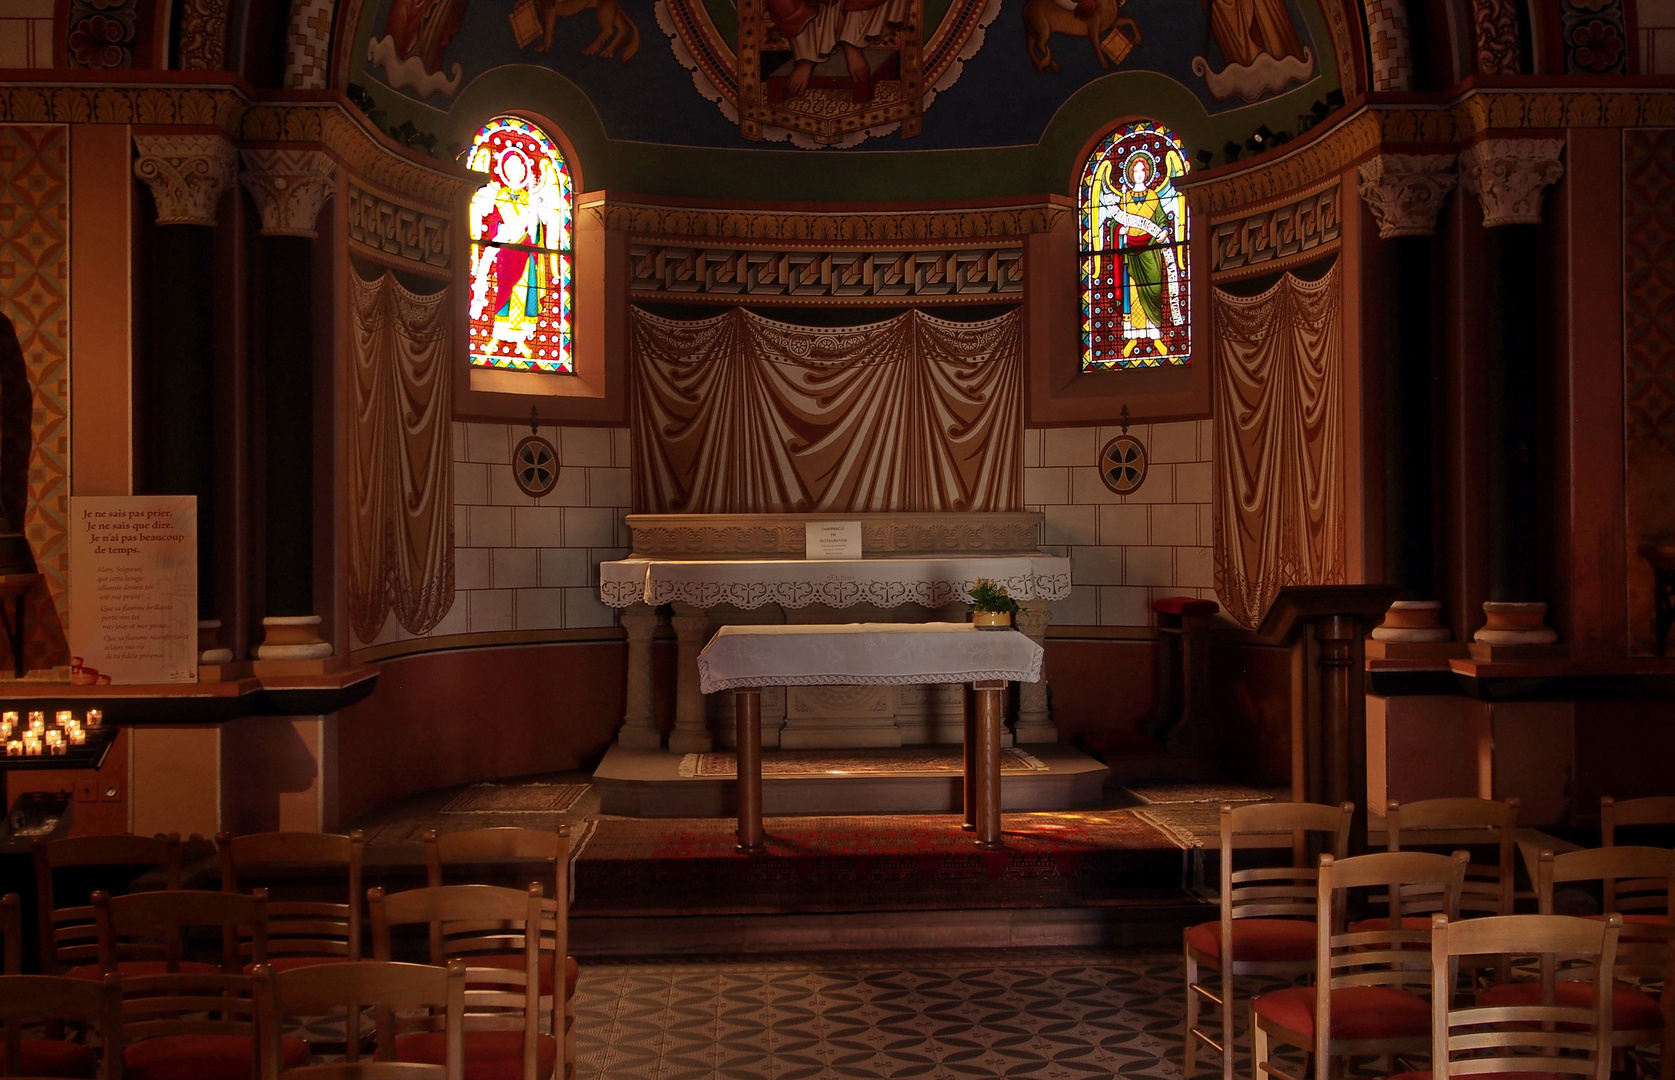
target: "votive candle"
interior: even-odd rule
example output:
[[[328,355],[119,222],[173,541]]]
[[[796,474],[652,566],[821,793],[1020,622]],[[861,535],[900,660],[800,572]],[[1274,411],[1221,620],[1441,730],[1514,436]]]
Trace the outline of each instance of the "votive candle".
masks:
[[[21,739],[14,739],[6,741],[6,752],[7,756],[23,756],[24,752],[24,745]]]
[[[45,721],[43,712],[39,711],[32,711],[28,713],[29,728],[38,732],[44,730]]]
[[[85,745],[86,741],[86,732],[79,726],[68,730],[68,742],[72,745]]]
[[[85,716],[85,726],[89,728],[95,728],[101,726],[102,722],[102,710],[98,709],[87,709]]]
[[[73,712],[69,710],[60,710],[56,712],[55,721],[58,727],[66,727],[74,722]]]
[[[0,713],[0,723],[9,724],[15,728],[19,722],[19,713],[16,711],[5,711]]]

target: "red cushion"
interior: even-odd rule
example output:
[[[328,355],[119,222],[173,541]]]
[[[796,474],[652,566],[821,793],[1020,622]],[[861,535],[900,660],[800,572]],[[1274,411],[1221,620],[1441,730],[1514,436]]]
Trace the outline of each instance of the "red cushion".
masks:
[[[468,1031],[464,1033],[464,1080],[522,1080],[523,1032],[518,1030],[500,1031]],[[399,1036],[396,1041],[397,1061],[444,1065],[446,1049],[445,1032],[423,1032]],[[537,1077],[552,1075],[558,1055],[557,1043],[551,1036],[543,1035],[537,1038]]]
[[[1662,1017],[1657,1000],[1638,988],[1618,982],[1612,990],[1613,1031],[1655,1029],[1662,1027]],[[1496,985],[1479,996],[1479,1004],[1485,1006],[1510,1005],[1535,1005],[1541,1002],[1541,988],[1539,982],[1528,981]],[[1594,989],[1592,982],[1566,981],[1555,985],[1555,1000],[1558,1005],[1585,1009],[1593,1007]]]
[[[1667,928],[1671,925],[1670,916],[1646,913],[1644,914],[1623,914],[1624,929],[1619,940],[1627,942],[1659,942],[1669,940],[1669,934],[1636,934],[1631,928],[1635,925],[1657,926]],[[1608,916],[1602,915],[1587,916],[1596,921],[1603,921]]]
[[[1150,604],[1155,613],[1180,616],[1193,615],[1213,615],[1219,611],[1219,605],[1214,601],[1190,597],[1176,596],[1156,599]]]
[[[252,1080],[254,1067],[253,1038],[234,1034],[198,1034],[154,1037],[129,1045],[124,1052],[124,1080]],[[307,1043],[293,1036],[281,1039],[282,1068],[295,1068],[307,1064],[310,1052]]]
[[[1560,1074],[1541,1072],[1502,1072],[1473,1074],[1472,1080],[1563,1080]],[[1432,1073],[1428,1071],[1416,1071],[1392,1075],[1386,1080],[1432,1080]],[[1564,1074],[1571,1080],[1575,1080],[1576,1074]]]
[[[524,968],[525,958],[522,952],[510,953],[481,954],[464,957],[468,966],[520,971]],[[566,1000],[574,996],[580,968],[574,957],[565,957]],[[550,956],[542,956],[540,964],[540,994],[546,996],[552,994]],[[468,983],[468,988],[477,989]]]
[[[20,1064],[7,1075],[33,1076],[63,1078],[91,1078],[97,1075],[97,1058],[88,1047],[62,1039],[26,1038],[21,1043]]]
[[[120,961],[117,966],[119,973],[124,976],[147,976],[169,973],[169,965],[163,961]],[[63,972],[65,977],[96,981],[102,980],[106,972],[99,963],[76,966]],[[199,962],[181,961],[176,969],[179,973],[194,974],[219,974],[222,970],[218,965]]]
[[[1234,962],[1265,962],[1308,961],[1314,957],[1317,943],[1317,928],[1314,922],[1305,920],[1252,918],[1234,920],[1232,924]],[[1185,931],[1184,940],[1186,945],[1202,954],[1219,959],[1221,946],[1219,921],[1196,925]]]
[[[291,956],[270,957],[266,962],[274,971],[287,971],[305,967],[347,962],[349,958],[341,956],[310,956],[297,955]],[[258,965],[254,962],[244,965],[243,974],[251,974]]]
[[[1431,1025],[1431,1005],[1417,995],[1390,987],[1354,986],[1332,990],[1330,1003],[1332,1035],[1337,1040],[1390,1039],[1428,1036]],[[1253,1003],[1253,1009],[1259,1017],[1311,1038],[1314,1034],[1315,993],[1314,987],[1295,987],[1260,995]]]

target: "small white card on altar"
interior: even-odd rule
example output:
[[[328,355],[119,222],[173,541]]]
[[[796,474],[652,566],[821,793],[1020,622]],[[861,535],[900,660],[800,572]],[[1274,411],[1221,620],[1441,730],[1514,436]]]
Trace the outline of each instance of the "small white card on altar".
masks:
[[[841,522],[810,522],[805,527],[805,559],[812,560],[862,559],[862,530],[860,521]]]

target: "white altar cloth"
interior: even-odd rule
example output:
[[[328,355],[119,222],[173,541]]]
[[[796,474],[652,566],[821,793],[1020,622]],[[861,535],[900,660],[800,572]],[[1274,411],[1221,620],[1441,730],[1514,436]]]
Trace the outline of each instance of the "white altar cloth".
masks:
[[[978,578],[992,579],[1017,600],[1058,600],[1070,595],[1071,560],[1039,552],[1014,555],[923,557],[880,557],[843,560],[747,559],[678,560],[636,557],[600,563],[600,593],[603,603],[621,609],[641,602],[652,606],[679,601],[704,609],[724,604],[747,610],[774,603],[789,609],[820,603],[837,609],[865,603],[886,609],[911,603],[934,608],[965,599]]]
[[[1040,677],[1044,649],[1020,632],[981,630],[969,624],[947,623],[880,624],[861,623],[840,625],[730,625],[721,627],[697,658],[702,693],[731,689],[788,685],[908,685],[999,680],[1035,683]]]

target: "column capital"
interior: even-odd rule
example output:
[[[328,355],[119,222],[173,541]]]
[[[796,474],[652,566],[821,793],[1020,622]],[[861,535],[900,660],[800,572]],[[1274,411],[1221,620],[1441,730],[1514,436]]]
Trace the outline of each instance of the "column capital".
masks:
[[[242,166],[240,178],[257,206],[261,222],[261,234],[267,236],[295,236],[312,238],[316,236],[315,223],[322,205],[333,194],[335,166],[328,154],[315,150],[258,149],[241,151]]]
[[[216,135],[134,135],[137,154],[133,168],[136,176],[148,184],[157,207],[157,224],[162,225],[187,224],[214,226],[216,222],[216,209],[220,196],[232,183],[237,164],[235,151],[227,141]]]
[[[1359,193],[1379,223],[1379,238],[1433,235],[1440,211],[1457,180],[1454,168],[1456,157],[1452,154],[1415,155],[1399,154],[1381,154],[1359,166]]]
[[[1564,142],[1558,139],[1487,139],[1468,148],[1460,154],[1462,187],[1477,196],[1482,207],[1484,227],[1493,227],[1511,224],[1540,224],[1541,206],[1544,191],[1563,176],[1563,166],[1560,159]]]

